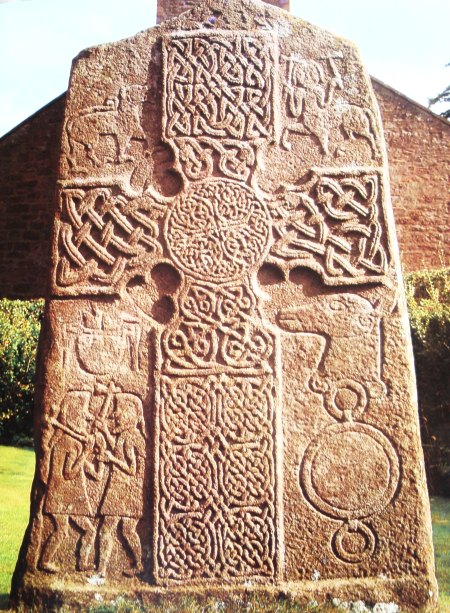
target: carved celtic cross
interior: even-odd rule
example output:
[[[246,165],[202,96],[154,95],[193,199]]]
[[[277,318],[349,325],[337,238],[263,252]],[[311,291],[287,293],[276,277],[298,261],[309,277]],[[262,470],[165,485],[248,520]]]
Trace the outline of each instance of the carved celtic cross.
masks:
[[[69,579],[72,592],[61,596],[63,602],[89,602],[99,590],[105,599],[118,590],[150,602],[183,589],[203,595],[206,591],[257,589],[273,595],[279,587],[302,598],[326,598],[328,581],[371,602],[382,599],[408,601],[399,588],[409,584],[424,602],[433,583],[431,550],[423,529],[428,520],[411,383],[411,365],[380,120],[370,83],[353,45],[259,1],[204,0],[173,20],[121,42],[87,50],[75,61],[65,115],[53,250],[52,298],[47,305],[38,394],[38,463],[30,528],[15,582],[16,599],[50,602],[63,577]],[[308,580],[321,576],[311,593]],[[422,554],[409,556],[411,546]]]

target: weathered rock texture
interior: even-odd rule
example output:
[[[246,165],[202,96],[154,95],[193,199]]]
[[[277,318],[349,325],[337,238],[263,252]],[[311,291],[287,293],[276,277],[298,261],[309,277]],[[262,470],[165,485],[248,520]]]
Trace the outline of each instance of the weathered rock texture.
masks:
[[[150,601],[172,594],[234,594],[249,589],[290,594],[300,601],[338,596],[370,602],[393,601],[407,608],[432,609],[436,600],[429,512],[418,430],[411,355],[393,223],[380,119],[371,85],[353,45],[263,3],[206,0],[184,15],[125,41],[86,50],[74,63],[65,113],[53,253],[52,300],[48,301],[40,354],[37,431],[38,466],[33,491],[32,515],[14,580],[13,598],[26,603],[68,603],[82,608],[98,594],[105,599],[121,592]]]
[[[199,3],[199,0],[158,0],[157,7],[157,23],[160,23],[166,20],[177,16],[183,12],[193,8]],[[290,0],[263,0],[268,4],[287,10],[290,8]]]
[[[372,84],[380,107],[388,155],[393,208],[403,269],[407,271],[438,268],[445,262],[450,262],[450,214],[447,178],[450,174],[450,124],[390,87],[372,78]],[[60,138],[63,120],[64,98],[63,95],[0,139],[0,252],[0,296],[12,298],[34,298],[47,296],[50,265],[50,243],[54,208],[54,185],[56,181]]]

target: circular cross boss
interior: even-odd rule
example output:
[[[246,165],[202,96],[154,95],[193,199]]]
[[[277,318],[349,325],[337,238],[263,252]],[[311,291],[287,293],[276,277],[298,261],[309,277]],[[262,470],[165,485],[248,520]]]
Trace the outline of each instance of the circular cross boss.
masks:
[[[234,181],[221,179],[217,180],[212,179],[192,185],[189,190],[178,198],[174,208],[168,217],[165,230],[166,238],[171,255],[176,263],[186,272],[192,276],[203,280],[222,283],[240,278],[262,260],[268,246],[270,234],[271,222],[269,214],[265,206],[250,188]]]

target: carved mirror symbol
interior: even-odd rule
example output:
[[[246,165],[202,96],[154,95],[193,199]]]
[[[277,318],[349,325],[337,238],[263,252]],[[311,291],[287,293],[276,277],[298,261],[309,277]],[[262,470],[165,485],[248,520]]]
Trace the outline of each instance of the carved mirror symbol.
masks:
[[[307,447],[301,465],[299,477],[300,487],[311,504],[322,513],[335,519],[340,519],[345,522],[335,533],[332,539],[332,547],[335,554],[344,562],[358,563],[374,554],[377,541],[377,536],[373,527],[365,520],[382,512],[394,497],[400,478],[399,459],[389,439],[378,429],[360,422],[347,421],[329,426]]]
[[[381,314],[367,299],[351,294],[310,297],[305,305],[280,311],[278,318],[281,327],[292,333],[318,334],[325,337],[327,342],[323,346],[323,355],[317,370],[310,375],[309,386],[311,391],[322,396],[325,410],[338,422],[325,428],[307,447],[300,466],[299,485],[309,502],[322,513],[345,522],[332,538],[332,549],[339,559],[345,562],[359,563],[374,553],[377,539],[374,529],[364,520],[380,513],[391,501],[396,491],[400,477],[399,458],[391,442],[380,430],[361,421],[374,396],[382,396],[386,393],[381,377],[378,347],[380,342],[378,325]],[[350,346],[352,359],[347,359]],[[363,364],[359,371],[355,365]]]
[[[391,442],[380,430],[361,422],[373,398],[385,398],[386,390],[381,378],[379,322],[383,311],[379,301],[374,305],[361,296],[346,293],[305,296],[305,304],[278,312],[278,324],[289,333],[314,334],[323,337],[322,356],[315,371],[311,373],[308,385],[311,391],[322,396],[325,409],[338,423],[325,428],[307,447],[300,465],[299,484],[308,501],[321,513],[344,522],[331,539],[331,549],[340,560],[350,563],[361,562],[375,553],[377,537],[373,527],[367,520],[381,512],[391,501],[395,494],[400,478],[400,469],[398,456]],[[302,282],[304,274],[295,275],[293,280]]]

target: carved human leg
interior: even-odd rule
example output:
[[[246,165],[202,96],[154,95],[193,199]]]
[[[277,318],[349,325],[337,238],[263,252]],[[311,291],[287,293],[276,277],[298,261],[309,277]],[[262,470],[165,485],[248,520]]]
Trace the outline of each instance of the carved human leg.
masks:
[[[89,561],[91,553],[95,544],[96,532],[95,528],[92,522],[88,517],[79,516],[70,517],[73,522],[83,533],[80,539],[80,544],[79,557],[77,563],[78,570],[83,571],[94,570],[95,567],[93,563]]]
[[[130,576],[137,574],[143,571],[141,542],[137,530],[138,519],[132,518],[123,518],[121,523],[122,533],[127,543],[133,558],[132,569],[124,571],[124,575]]]
[[[44,546],[39,567],[48,572],[55,573],[59,571],[59,566],[54,561],[56,554],[62,543],[67,536],[69,531],[69,519],[67,515],[56,515],[51,516],[54,526],[54,531],[51,533]]]
[[[99,543],[100,559],[98,570],[99,574],[105,577],[109,561],[116,538],[118,526],[120,518],[112,516],[105,516],[100,531]]]

